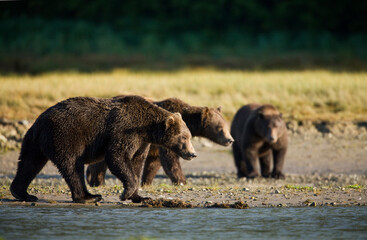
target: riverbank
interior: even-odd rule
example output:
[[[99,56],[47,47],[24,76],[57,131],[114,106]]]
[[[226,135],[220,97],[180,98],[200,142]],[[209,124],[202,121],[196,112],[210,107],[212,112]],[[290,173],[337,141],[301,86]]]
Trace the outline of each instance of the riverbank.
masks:
[[[285,164],[286,180],[279,180],[259,178],[253,180],[237,179],[230,148],[221,147],[203,139],[195,138],[193,142],[199,156],[194,161],[182,161],[183,170],[187,177],[188,184],[184,186],[173,186],[161,169],[153,182],[153,185],[141,189],[139,194],[154,199],[141,204],[134,204],[129,201],[122,203],[119,199],[119,195],[124,191],[120,181],[108,172],[105,186],[96,188],[87,187],[91,193],[103,194],[103,201],[92,206],[143,207],[201,207],[235,207],[239,208],[268,207],[341,206],[367,206],[367,139],[365,134],[345,134],[327,133],[308,130],[303,132],[299,130],[305,127],[299,126],[297,130],[289,130],[290,140],[288,153]],[[78,204],[72,203],[69,189],[53,164],[49,162],[30,186],[29,192],[36,195],[40,200],[36,203],[28,203],[16,201],[10,194],[9,187],[16,171],[18,151],[10,151],[0,155],[0,205],[39,205],[62,206],[82,206]]]

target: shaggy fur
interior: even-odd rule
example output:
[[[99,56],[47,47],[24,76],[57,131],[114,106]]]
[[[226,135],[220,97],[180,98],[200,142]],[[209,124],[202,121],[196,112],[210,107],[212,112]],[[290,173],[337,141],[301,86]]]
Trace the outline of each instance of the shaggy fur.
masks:
[[[173,114],[157,106],[138,96],[128,96],[120,99],[102,99],[82,97],[71,98],[59,103],[42,113],[25,135],[22,146],[16,175],[11,185],[11,193],[17,199],[27,201],[37,201],[37,197],[28,194],[27,189],[30,183],[44,166],[49,158],[56,165],[70,188],[74,202],[95,202],[101,200],[101,195],[91,195],[87,190],[84,179],[84,164],[89,164],[104,160],[111,172],[123,182],[124,190],[120,198],[122,201],[130,199],[134,202],[139,202],[143,199],[138,194],[138,189],[142,167],[148,153],[150,144],[153,143],[167,148],[184,158],[190,159],[196,156],[190,141],[191,135],[180,114]]]
[[[234,141],[230,134],[227,124],[221,115],[221,108],[214,109],[214,108],[192,106],[176,98],[170,98],[165,100],[153,103],[171,112],[179,112],[193,136],[205,137],[223,146],[228,146]],[[158,170],[162,166],[165,172],[174,184],[186,184],[186,179],[184,175],[180,164],[179,157],[176,153],[168,149],[165,149],[155,145],[151,145],[150,150],[145,163],[142,179],[142,185],[150,185]],[[107,168],[105,162],[101,162],[89,166],[87,170],[87,181],[92,186],[98,186],[104,184],[104,179]]]

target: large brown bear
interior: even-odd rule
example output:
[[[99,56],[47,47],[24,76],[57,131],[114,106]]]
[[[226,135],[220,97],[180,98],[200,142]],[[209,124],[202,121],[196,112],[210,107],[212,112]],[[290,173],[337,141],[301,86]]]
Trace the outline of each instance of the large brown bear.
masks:
[[[84,164],[89,164],[104,159],[112,173],[122,181],[125,190],[120,197],[122,201],[130,199],[134,202],[141,202],[142,198],[138,194],[139,182],[143,164],[149,150],[150,142],[165,147],[186,159],[192,159],[196,154],[190,140],[192,135],[178,112],[174,114],[159,107],[138,96],[129,96],[119,99],[102,99],[82,97],[72,98],[58,103],[41,114],[26,134],[23,141],[16,175],[10,187],[11,193],[15,198],[26,201],[37,201],[37,197],[28,194],[27,189],[30,183],[44,166],[49,159],[56,165],[70,188],[73,201],[81,203],[101,201],[101,195],[92,195],[87,190],[84,178]]]
[[[215,109],[213,108],[192,106],[176,98],[170,98],[165,100],[153,103],[171,112],[176,112],[180,113],[187,126],[191,132],[192,136],[198,136],[207,138],[218,144],[225,146],[228,146],[234,141],[230,134],[227,124],[221,115],[221,111],[220,108]],[[186,179],[182,171],[178,155],[174,152],[168,149],[156,146],[157,145],[151,145],[150,150],[145,163],[142,179],[142,185],[150,185],[158,170],[162,165],[165,172],[174,184],[186,184]],[[107,168],[107,166],[103,161],[98,163],[90,165],[87,169],[87,181],[92,186],[98,186],[104,184],[105,175]]]
[[[231,128],[231,133],[236,142],[232,145],[235,163],[238,171],[237,175],[239,178],[243,177],[252,178],[260,176],[260,175],[257,163],[258,158],[260,160],[261,174],[263,177],[284,178],[282,171],[287,148],[287,132],[285,124],[282,119],[282,115],[274,106],[270,105],[249,104],[244,106],[238,110],[234,117]],[[273,169],[271,172],[271,159],[273,155]]]

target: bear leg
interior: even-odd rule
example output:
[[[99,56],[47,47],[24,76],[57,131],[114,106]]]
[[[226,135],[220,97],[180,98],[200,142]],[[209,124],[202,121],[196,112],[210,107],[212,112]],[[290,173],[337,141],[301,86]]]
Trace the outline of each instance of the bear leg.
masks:
[[[180,160],[178,155],[172,151],[165,148],[160,148],[160,158],[162,166],[164,170],[167,175],[171,180],[174,185],[186,184],[186,178],[183,173],[180,163]]]
[[[130,161],[128,161],[128,163],[124,160],[118,160],[112,159],[108,156],[106,156],[106,162],[111,173],[115,175],[123,184],[124,190],[120,197],[120,200],[123,201],[128,200],[134,193],[138,188],[138,184],[139,180],[137,176],[136,176],[134,172]]]
[[[147,148],[143,151],[140,151],[139,150],[140,154],[136,154],[132,161],[134,163],[133,167],[134,175],[136,176],[137,180],[137,186],[135,192],[129,197],[127,198],[130,200],[134,203],[140,203],[145,200],[150,199],[149,197],[143,197],[138,194],[138,184],[141,177],[142,169],[144,162],[145,161],[146,161],[148,153],[150,152],[149,148]]]
[[[269,178],[271,175],[272,174],[271,169],[271,162],[272,152],[270,151],[263,156],[259,158],[260,162],[261,172],[262,177]]]
[[[285,179],[285,175],[282,172],[285,158],[286,152],[287,149],[285,148],[278,150],[273,150],[273,154],[274,168],[273,167],[272,177],[278,179]]]
[[[30,140],[30,138],[26,136],[23,143],[19,159],[17,172],[15,177],[10,187],[11,194],[17,199],[22,201],[33,202],[37,201],[39,199],[35,196],[27,193],[27,188],[31,182],[42,169],[48,161],[47,157],[42,153],[37,144]]]
[[[161,166],[161,164],[159,156],[159,151],[158,147],[152,146],[151,146],[150,150],[146,159],[144,166],[141,185],[143,186],[147,185],[151,185],[153,180],[156,175],[158,171]]]
[[[87,180],[88,184],[92,187],[97,187],[105,184],[105,177],[107,169],[107,165],[105,161],[102,161],[94,164],[90,164],[87,168],[86,174],[87,176]]]
[[[257,151],[253,150],[247,150],[249,151],[245,151],[244,156],[245,156],[245,160],[248,171],[247,178],[255,178],[260,176],[259,170],[257,164],[258,154],[257,156]]]
[[[244,159],[242,159],[242,156],[241,151],[238,145],[237,145],[235,141],[232,145],[233,154],[235,163],[237,170],[237,177],[240,178],[245,177],[247,174],[247,168],[246,163]]]
[[[72,194],[72,198],[75,203],[93,203],[102,200],[102,196],[98,194],[96,195],[90,194],[87,189],[84,178],[84,159],[80,157],[75,160],[75,161],[70,158],[64,158],[64,161],[56,160],[53,161],[56,165],[63,176],[70,189]]]
[[[141,198],[138,194],[138,188],[144,162],[147,156],[149,149],[149,144],[143,144],[134,154],[130,154],[133,156],[132,159],[128,159],[127,154],[121,151],[107,151],[105,161],[112,174],[114,174],[123,184],[124,190],[120,197],[120,200],[123,201],[130,199],[134,200],[136,202],[141,202]],[[121,149],[121,146],[116,146],[115,148],[111,147],[111,149]],[[122,157],[125,156],[125,159]]]

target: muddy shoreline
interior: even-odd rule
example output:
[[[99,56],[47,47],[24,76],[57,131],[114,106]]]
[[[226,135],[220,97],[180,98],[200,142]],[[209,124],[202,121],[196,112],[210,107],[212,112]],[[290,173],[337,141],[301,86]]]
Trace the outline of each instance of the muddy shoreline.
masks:
[[[185,208],[198,207],[202,208],[211,207],[236,208],[271,207],[307,207],[330,206],[367,206],[367,124],[359,123],[323,123],[318,124],[294,122],[288,122],[289,148],[285,163],[284,169],[286,180],[279,180],[259,178],[253,180],[237,179],[231,149],[219,146],[204,139],[195,138],[193,142],[199,157],[192,161],[182,161],[182,165],[188,184],[184,186],[173,186],[161,169],[151,185],[140,190],[141,196],[150,197],[154,200],[139,204],[134,204],[129,201],[121,203],[119,196],[123,190],[121,182],[108,172],[105,186],[96,188],[87,187],[91,193],[102,194],[103,200],[97,204],[78,204],[72,203],[69,189],[55,167],[49,162],[30,186],[29,192],[36,195],[40,200],[36,203],[16,202],[9,192],[9,186],[15,174],[19,152],[19,146],[0,154],[0,205],[63,206],[77,206],[138,207],[164,207]],[[29,126],[29,122],[18,123],[18,128],[25,130]],[[11,133],[16,134],[17,130]]]
[[[162,207],[185,208],[205,208],[209,207],[232,208],[277,207],[354,206],[367,206],[367,191],[366,187],[367,181],[366,175],[347,175],[343,174],[307,175],[289,174],[285,180],[261,179],[249,180],[237,180],[234,173],[221,174],[215,173],[200,173],[188,178],[188,184],[184,186],[172,186],[167,178],[159,175],[152,186],[145,187],[140,190],[141,195],[153,199],[137,205],[129,201],[120,202],[119,196],[124,190],[116,178],[108,178],[105,186],[96,188],[89,188],[89,192],[102,194],[103,200],[96,204],[72,204],[70,191],[62,178],[41,176],[34,181],[28,191],[41,199],[35,203],[17,202],[10,194],[8,187],[12,179],[11,177],[1,177],[0,204],[7,205],[52,206],[104,206],[127,207]],[[240,203],[239,207],[232,206]]]

